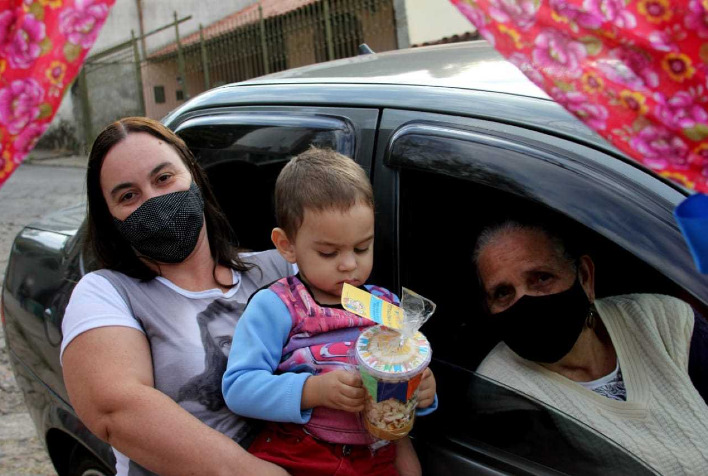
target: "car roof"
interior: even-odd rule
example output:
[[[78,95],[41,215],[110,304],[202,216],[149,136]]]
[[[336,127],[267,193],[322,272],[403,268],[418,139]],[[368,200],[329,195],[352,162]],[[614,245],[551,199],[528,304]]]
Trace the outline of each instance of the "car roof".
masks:
[[[535,129],[598,149],[651,174],[646,167],[628,158],[558,104],[524,75],[520,70],[498,53],[484,40],[399,50],[370,54],[291,69],[242,82],[216,87],[197,96],[171,112],[162,121],[174,130],[184,121],[207,110],[244,106],[324,106],[404,109],[479,118]],[[677,184],[671,183],[672,188],[681,189]]]
[[[486,42],[482,40],[452,44],[424,47],[370,54],[296,68],[237,83],[220,86],[204,92],[172,111],[163,119],[163,123],[174,129],[181,122],[205,109],[256,105],[325,106],[406,109],[472,117],[483,117],[503,122],[527,125],[556,132],[564,129],[566,136],[583,139],[597,145],[604,141],[564,110]]]
[[[418,86],[433,86],[451,88],[458,88],[521,95],[542,99],[550,99],[543,91],[527,79],[520,70],[506,60],[484,40],[390,51],[378,54],[367,54],[335,61],[315,64],[271,74],[241,83],[241,85],[302,83],[392,84]]]

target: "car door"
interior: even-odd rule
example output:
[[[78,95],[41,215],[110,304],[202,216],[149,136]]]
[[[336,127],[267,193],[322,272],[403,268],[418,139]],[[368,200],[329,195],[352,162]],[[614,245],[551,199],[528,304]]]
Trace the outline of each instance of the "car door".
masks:
[[[551,213],[584,236],[596,257],[598,296],[635,292],[660,292],[684,298],[703,314],[708,297],[708,280],[695,270],[689,254],[670,212],[687,194],[644,170],[593,147],[549,134],[491,121],[408,111],[384,110],[374,166],[374,183],[378,208],[375,280],[396,290],[403,285],[434,300],[439,308],[422,330],[433,344],[433,369],[437,376],[440,410],[418,422],[413,433],[427,474],[652,474],[652,470],[608,438],[556,410],[474,373],[476,366],[496,343],[482,316],[479,286],[470,255],[481,226],[509,212]]]
[[[273,192],[277,175],[288,160],[311,146],[330,148],[355,159],[365,170],[370,171],[376,127],[379,111],[375,109],[361,108],[294,107],[283,106],[251,106],[207,109],[187,113],[170,125],[185,141],[207,173],[217,199],[235,231],[240,245],[245,249],[259,250],[271,248],[270,233],[275,224],[273,204]]]

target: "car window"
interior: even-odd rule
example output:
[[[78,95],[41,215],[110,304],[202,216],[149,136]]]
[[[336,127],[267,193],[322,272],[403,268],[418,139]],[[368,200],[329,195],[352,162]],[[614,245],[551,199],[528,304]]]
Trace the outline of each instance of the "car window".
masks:
[[[270,233],[275,224],[272,196],[277,175],[290,158],[313,146],[334,149],[350,157],[355,155],[355,132],[353,127],[346,119],[321,115],[311,115],[292,113],[283,114],[263,112],[215,113],[190,119],[180,125],[175,131],[186,143],[206,172],[219,202],[236,233],[239,243],[243,248],[257,250],[271,248]]]
[[[400,283],[434,300],[438,306],[436,314],[423,328],[433,347],[439,393],[446,401],[429,432],[463,447],[478,448],[485,445],[566,472],[587,474],[588,464],[599,474],[615,471],[624,474],[638,474],[650,472],[643,464],[612,441],[563,413],[549,408],[475,374],[474,370],[497,342],[481,309],[481,291],[471,260],[472,248],[482,225],[511,212],[532,214],[541,213],[551,216],[582,240],[597,262],[598,297],[635,292],[657,292],[681,296],[686,293],[682,287],[628,250],[599,233],[603,217],[594,207],[610,204],[611,196],[587,197],[591,190],[586,171],[575,171],[565,164],[563,154],[539,158],[540,153],[525,143],[519,148],[510,147],[508,142],[495,137],[480,141],[480,135],[437,135],[435,126],[408,127],[394,135],[386,160],[387,165],[397,171],[398,197],[398,230]],[[621,217],[631,215],[635,210],[609,210],[604,216],[607,235],[621,233]],[[643,252],[669,245],[670,240],[659,229]],[[442,430],[447,427],[455,428],[454,437]],[[577,220],[589,217],[589,226]],[[599,453],[605,463],[594,462]],[[427,440],[428,436],[419,431],[418,435]],[[575,196],[584,187],[585,195]],[[647,215],[652,216],[653,211],[644,209]]]
[[[583,246],[594,259],[596,266],[596,289],[598,297],[639,292],[653,292],[681,296],[683,291],[668,279],[623,249],[581,225],[559,214],[555,214],[538,202],[463,179],[421,170],[403,168],[399,172],[399,243],[401,284],[433,299],[438,305],[436,315],[424,326],[425,333],[433,341],[443,339],[447,344],[435,346],[436,356],[453,359],[454,363],[473,370],[497,342],[483,317],[481,289],[472,262],[473,245],[482,226],[509,212],[528,214],[546,213],[576,230],[569,233],[583,242]]]
[[[600,259],[607,257],[604,269],[612,270],[600,284],[599,294],[606,295],[633,290],[660,291],[686,299],[703,313],[708,302],[708,278],[698,272],[672,215],[674,207],[685,198],[684,194],[639,168],[580,144],[512,126],[494,127],[498,130],[421,123],[406,125],[397,132],[385,160],[390,168],[433,172],[440,177],[456,178],[472,184],[477,191],[472,201],[460,202],[456,211],[466,213],[466,226],[473,226],[498,216],[503,209],[526,208],[533,213],[533,205],[557,212],[559,219],[568,218],[564,224],[578,229],[578,235],[586,238],[591,250],[596,248]]]

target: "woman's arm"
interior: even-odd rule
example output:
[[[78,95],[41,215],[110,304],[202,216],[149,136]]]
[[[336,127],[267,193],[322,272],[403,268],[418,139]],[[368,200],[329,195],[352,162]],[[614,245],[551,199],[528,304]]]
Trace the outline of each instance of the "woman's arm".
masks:
[[[80,418],[94,434],[145,468],[162,475],[249,475],[253,474],[286,475],[285,470],[251,456],[235,442],[194,417],[166,395],[154,388],[150,349],[146,336],[136,329],[115,326],[92,329],[74,338],[65,349],[63,356],[64,378],[71,402]]]

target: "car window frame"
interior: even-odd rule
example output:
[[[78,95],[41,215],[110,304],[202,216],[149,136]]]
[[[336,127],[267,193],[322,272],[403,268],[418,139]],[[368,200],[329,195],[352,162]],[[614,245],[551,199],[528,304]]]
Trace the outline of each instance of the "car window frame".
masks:
[[[371,172],[372,160],[380,111],[379,109],[370,107],[299,106],[279,105],[246,105],[242,106],[226,106],[192,110],[176,117],[169,117],[169,121],[165,125],[177,133],[183,129],[185,123],[195,119],[202,119],[240,116],[244,118],[251,116],[263,117],[269,116],[274,120],[281,118],[291,125],[297,123],[298,118],[305,120],[318,117],[329,118],[342,121],[348,124],[354,135],[354,154],[352,158],[356,161],[369,173]]]
[[[424,131],[432,136],[462,139],[473,137],[484,146],[495,146],[522,153],[528,153],[533,159],[559,163],[575,172],[597,178],[628,206],[654,217],[657,224],[663,227],[666,242],[676,243],[676,251],[669,260],[658,254],[651,256],[647,250],[639,253],[629,247],[636,244],[636,235],[621,237],[609,227],[600,227],[600,220],[585,225],[651,266],[654,270],[672,281],[704,306],[708,306],[708,278],[698,272],[673,216],[673,208],[690,193],[667,183],[640,166],[621,161],[583,142],[572,142],[565,138],[557,137],[546,131],[531,130],[483,119],[387,109],[383,111],[379,144],[376,154],[374,176],[388,185],[375,187],[376,199],[386,210],[383,214],[387,223],[381,223],[382,234],[393,234],[381,253],[387,260],[387,267],[395,271],[384,278],[397,289],[401,286],[400,257],[397,250],[399,213],[398,206],[399,189],[397,168],[403,165],[392,162],[391,149],[398,140],[412,133]],[[568,145],[593,156],[588,158],[575,153],[568,157],[562,156]],[[425,165],[420,163],[419,168],[425,170]],[[571,214],[566,214],[574,220],[579,221]],[[553,204],[541,202],[555,209]],[[489,186],[498,188],[491,182]],[[542,147],[534,151],[533,147]]]
[[[543,160],[568,165],[562,145],[566,144],[591,153],[602,160],[587,161],[577,153],[571,154],[574,168],[593,176],[611,171],[610,176],[603,179],[613,185],[611,180],[618,180],[613,186],[616,192],[635,206],[657,212],[660,220],[670,229],[678,231],[671,214],[673,207],[686,196],[686,192],[647,172],[643,167],[624,162],[587,143],[570,141],[567,137],[554,136],[550,131],[527,130],[518,126],[477,118],[468,118],[436,113],[390,109],[384,109],[382,116],[374,166],[374,186],[380,220],[377,216],[377,264],[378,269],[377,280],[399,290],[402,284],[400,246],[400,182],[399,171],[402,166],[412,166],[392,161],[392,150],[398,140],[416,133],[426,133],[432,136],[450,138],[469,138],[471,134],[482,144],[526,154],[536,160]],[[549,407],[554,412],[596,433],[593,429],[557,409]],[[619,447],[630,459],[641,460],[605,435],[599,435],[605,440]],[[509,389],[522,397],[543,404],[517,390]],[[648,200],[638,202],[630,196],[637,193]],[[691,265],[690,253],[686,250],[684,264]],[[600,229],[593,230],[611,240],[613,235],[608,236]],[[703,305],[708,295],[707,291],[701,294]],[[665,269],[658,269],[654,266],[657,272],[666,276]],[[419,169],[426,170],[425,164],[417,164]],[[632,185],[626,189],[619,183]],[[546,141],[539,141],[539,137],[544,137]],[[496,187],[492,182],[486,186]],[[632,254],[632,250],[622,247]]]

